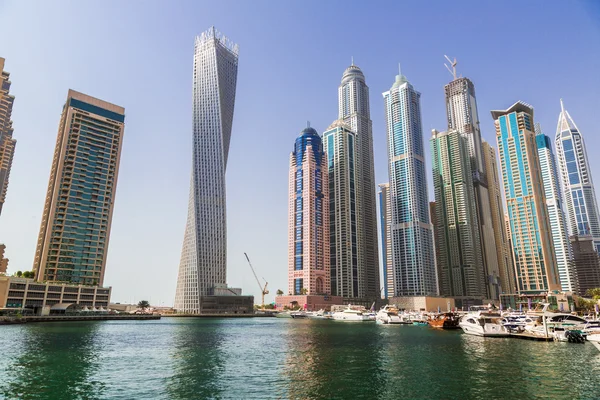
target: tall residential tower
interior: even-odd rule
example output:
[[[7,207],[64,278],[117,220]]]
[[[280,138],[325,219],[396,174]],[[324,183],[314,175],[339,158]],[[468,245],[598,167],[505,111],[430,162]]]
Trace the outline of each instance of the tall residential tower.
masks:
[[[600,224],[598,206],[585,144],[583,137],[569,114],[565,109],[561,99],[561,106],[556,133],[555,142],[557,156],[562,185],[569,231],[569,235],[586,236],[591,236],[596,250],[600,253]]]
[[[571,263],[572,255],[565,219],[562,206],[562,199],[560,187],[560,183],[557,172],[555,157],[552,148],[551,138],[541,132],[540,124],[536,124],[535,127],[537,148],[544,188],[552,238],[555,251],[558,271],[561,284],[563,291],[572,291],[576,288],[574,270]]]
[[[339,107],[339,117],[356,135],[356,166],[357,178],[356,193],[359,200],[358,209],[356,210],[360,228],[357,232],[358,250],[360,270],[358,271],[359,281],[363,281],[364,297],[380,298],[380,284],[377,236],[376,188],[374,170],[372,123],[370,118],[369,95],[369,89],[366,84],[364,75],[360,68],[353,64],[344,71],[338,91]]]
[[[472,180],[474,187],[477,217],[485,280],[487,295],[488,299],[498,300],[501,289],[500,271],[504,266],[498,264],[497,252],[490,203],[485,161],[483,155],[482,141],[474,85],[468,78],[461,77],[457,78],[454,70],[454,80],[445,86],[446,107],[449,131],[454,130],[458,131],[467,139],[471,165]]]
[[[506,110],[491,111],[495,124],[504,186],[504,190],[509,218],[511,240],[518,289],[521,294],[536,294],[544,291],[561,290],[546,203],[546,199],[534,131],[533,107],[519,101]]]
[[[12,138],[13,130],[11,116],[15,97],[10,94],[11,81],[9,80],[10,74],[4,70],[5,59],[0,57],[0,213],[2,212],[2,208],[6,198],[6,194],[8,185],[10,172],[16,144],[16,140]]]
[[[290,156],[289,185],[289,201],[288,294],[293,295],[329,295],[331,290],[329,218],[328,171],[321,138],[314,128],[306,127],[296,139],[294,149]],[[353,290],[351,286],[343,290]],[[344,259],[344,266],[348,265]]]
[[[435,215],[431,218],[436,221],[435,228],[440,295],[455,298],[457,307],[467,307],[474,304],[481,304],[487,297],[479,233],[479,228],[469,152],[469,143],[466,136],[456,130],[441,132],[434,130],[430,143],[431,147],[435,196]]]
[[[393,274],[393,263],[391,237],[390,231],[391,213],[389,187],[389,183],[379,184],[378,200],[379,202],[379,212],[381,243],[381,253],[383,260],[383,275],[384,297],[387,298],[394,296]]]
[[[103,285],[115,196],[124,129],[124,108],[69,89],[66,103],[62,111],[38,240],[33,267],[38,282],[53,281],[89,285]]]
[[[190,313],[199,313],[201,308],[201,297],[210,294],[211,289],[226,285],[226,266],[227,244],[226,221],[226,188],[225,177],[234,110],[238,63],[238,47],[213,27],[196,38],[195,43],[193,78],[193,119],[192,166],[188,212],[177,282],[174,308],[181,312]]]
[[[349,298],[364,298],[367,280],[365,274],[364,259],[360,257],[360,247],[358,231],[361,227],[357,210],[360,206],[360,199],[357,195],[357,185],[356,136],[342,120],[336,120],[323,134],[323,149],[326,157],[328,180],[329,223],[330,231],[330,251],[331,295]]]
[[[390,202],[391,211],[390,232],[392,244],[393,280],[393,296],[436,296],[438,292],[432,228],[429,216],[429,200],[428,200],[420,106],[420,95],[407,80],[405,76],[399,74],[389,91],[383,93],[387,131]]]

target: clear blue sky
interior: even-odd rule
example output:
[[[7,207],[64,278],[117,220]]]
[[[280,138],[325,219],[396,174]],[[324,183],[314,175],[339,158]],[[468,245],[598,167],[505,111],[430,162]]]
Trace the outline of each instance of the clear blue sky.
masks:
[[[288,159],[295,137],[308,121],[321,133],[337,116],[337,86],[352,57],[363,70],[370,88],[377,182],[387,182],[387,158],[382,93],[392,85],[400,61],[403,72],[421,94],[424,138],[428,142],[431,128],[446,128],[443,87],[451,78],[443,66],[444,54],[458,58],[458,72],[475,82],[484,139],[495,145],[494,126],[488,110],[506,108],[519,99],[535,106],[535,119],[547,134],[554,138],[561,97],[586,139],[596,182],[600,181],[600,160],[594,155],[600,143],[600,1],[522,1],[504,2],[456,1],[401,2],[317,1],[292,2],[274,1],[71,1],[0,1],[0,56],[5,58],[16,98],[13,112],[14,136],[18,141],[7,199],[0,221],[0,241],[6,243],[10,272],[30,269],[32,265],[61,109],[69,87],[126,108],[126,126],[105,283],[113,287],[113,301],[151,300],[155,304],[172,304],[186,217],[191,161],[191,85],[194,36],[214,25],[240,45],[237,97],[227,176],[228,194],[228,282],[258,297],[260,292],[242,253],[247,251],[260,275],[268,279],[272,297],[277,289],[287,287],[287,199]],[[429,164],[429,195],[433,197]]]

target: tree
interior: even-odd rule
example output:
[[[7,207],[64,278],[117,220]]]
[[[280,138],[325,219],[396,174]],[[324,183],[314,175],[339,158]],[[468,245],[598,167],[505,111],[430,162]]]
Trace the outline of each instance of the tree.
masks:
[[[588,289],[586,293],[586,295],[591,297],[595,300],[600,300],[600,288],[595,288],[591,289]]]
[[[19,270],[19,271],[16,272],[17,277],[22,277],[23,273],[23,272]]]
[[[150,303],[146,300],[140,300],[138,304],[138,308],[139,308],[143,311],[150,307]]]
[[[302,288],[300,291],[300,292],[302,295],[306,295],[308,292],[309,291],[305,288]]]
[[[284,294],[284,292],[280,289],[277,290],[277,295],[280,296]]]

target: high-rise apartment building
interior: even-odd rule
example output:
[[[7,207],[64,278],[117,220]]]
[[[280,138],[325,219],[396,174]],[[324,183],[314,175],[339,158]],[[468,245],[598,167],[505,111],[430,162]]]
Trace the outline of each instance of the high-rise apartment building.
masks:
[[[549,221],[534,130],[533,107],[519,101],[506,110],[491,111],[495,124],[504,186],[504,190],[509,218],[512,247],[516,272],[517,286],[520,293],[524,294],[561,289]]]
[[[11,81],[9,80],[10,74],[4,70],[5,59],[0,57],[0,213],[5,202],[10,172],[16,144],[16,140],[12,138],[13,130],[11,116],[15,97],[10,94]]]
[[[507,222],[505,219],[506,215],[504,211],[500,183],[498,176],[499,169],[497,164],[496,149],[484,140],[482,146],[484,160],[486,167],[486,178],[490,202],[490,208],[492,219],[492,223],[496,245],[496,251],[500,275],[501,289],[503,293],[512,294],[516,291],[516,285],[514,269],[511,254],[511,248],[507,231]]]
[[[485,282],[488,299],[498,300],[501,289],[500,271],[502,266],[498,264],[497,253],[488,187],[485,161],[483,157],[482,141],[474,85],[468,78],[461,77],[457,78],[454,72],[454,80],[445,85],[445,95],[448,124],[448,131],[456,130],[467,138],[471,165],[471,170],[475,196],[479,234],[483,259],[483,267],[485,271]]]
[[[420,95],[403,75],[397,75],[394,83],[389,91],[383,93],[387,131],[390,203],[391,211],[390,232],[392,244],[393,279],[393,296],[436,296],[438,292],[432,229],[429,216],[429,204],[428,200],[420,106]]]
[[[358,232],[361,228],[358,211],[361,205],[361,199],[357,195],[356,134],[341,120],[337,120],[327,128],[323,135],[323,147],[327,163],[327,171],[322,172],[328,174],[328,184],[329,218],[331,291],[331,295],[349,298],[361,298],[365,297],[367,277],[363,258],[360,253],[361,249]]]
[[[293,295],[327,295],[331,293],[329,192],[328,167],[326,163],[326,155],[323,151],[322,140],[314,128],[306,127],[296,139],[294,149],[290,156],[289,187],[289,199],[288,294]],[[344,291],[352,289],[343,287]]]
[[[458,307],[467,307],[474,304],[481,304],[487,296],[476,207],[468,140],[464,134],[456,130],[444,132],[433,130],[430,142],[432,158],[435,199],[435,226],[439,285],[440,295],[454,298]]]
[[[226,218],[226,187],[225,176],[232,126],[236,89],[238,62],[238,46],[213,27],[195,38],[193,81],[193,120],[192,167],[187,219],[178,274],[174,308],[183,313],[199,313],[201,309],[201,298],[211,293],[213,288],[226,285],[227,245]]]
[[[385,298],[389,298],[394,296],[393,273],[393,267],[392,250],[390,228],[391,216],[391,212],[389,192],[389,183],[379,184],[378,200],[379,202],[379,213],[381,244],[381,253],[383,264],[383,273],[384,295]]]
[[[535,127],[537,148],[543,184],[545,192],[546,202],[552,237],[561,286],[563,291],[573,291],[575,288],[575,280],[574,271],[571,264],[572,257],[567,228],[563,211],[560,184],[557,172],[555,157],[552,148],[551,139],[546,135],[541,132],[540,124],[536,124]]]
[[[124,130],[124,108],[70,89],[62,111],[52,165],[33,267],[37,281],[54,281],[88,285],[103,285],[115,197]]]
[[[576,277],[574,285],[574,290],[582,296],[586,295],[587,290],[600,287],[600,257],[594,244],[593,236],[579,236],[575,235],[570,238],[570,245],[572,246],[573,262],[573,266]]]
[[[344,71],[341,83],[338,89],[339,109],[339,119],[343,120],[356,135],[356,165],[357,181],[356,190],[357,196],[360,200],[357,215],[360,221],[357,240],[360,248],[358,253],[362,260],[358,264],[364,266],[364,273],[358,273],[364,276],[365,282],[360,286],[364,286],[364,296],[372,298],[380,298],[380,289],[377,231],[376,191],[374,168],[372,122],[370,118],[369,95],[369,89],[366,84],[364,75],[360,68],[353,64]]]
[[[555,142],[559,170],[561,179],[569,232],[570,235],[587,236],[592,236],[596,248],[600,253],[600,224],[597,201],[585,144],[583,137],[569,114],[565,109],[561,99],[561,106],[556,133]]]

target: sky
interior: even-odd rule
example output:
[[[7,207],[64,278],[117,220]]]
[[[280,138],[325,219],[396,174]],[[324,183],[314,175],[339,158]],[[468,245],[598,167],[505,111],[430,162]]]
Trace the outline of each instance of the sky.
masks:
[[[443,86],[452,79],[443,64],[445,54],[458,60],[457,72],[475,83],[483,139],[495,145],[495,130],[489,110],[507,108],[519,99],[532,105],[544,132],[554,139],[561,98],[586,140],[592,170],[600,181],[600,159],[594,156],[600,143],[600,1],[511,1],[501,2],[461,1],[302,1],[54,1],[0,0],[0,56],[6,59],[5,70],[11,73],[11,93],[16,97],[12,118],[17,144],[7,196],[0,220],[0,242],[6,243],[10,272],[32,268],[60,115],[69,87],[126,108],[125,130],[105,280],[113,289],[112,302],[131,302],[146,299],[157,305],[172,305],[185,226],[192,156],[192,70],[194,37],[214,25],[240,47],[236,102],[227,173],[228,284],[260,299],[260,290],[243,255],[247,252],[260,277],[267,279],[271,292],[265,300],[272,301],[277,289],[287,289],[287,207],[289,157],[295,138],[308,122],[321,133],[337,118],[337,90],[344,70],[353,62],[363,70],[370,92],[377,183],[388,181],[384,111],[381,93],[391,88],[400,62],[403,73],[420,93],[424,138],[427,151],[429,197],[433,199],[429,141],[431,129],[446,130]]]

